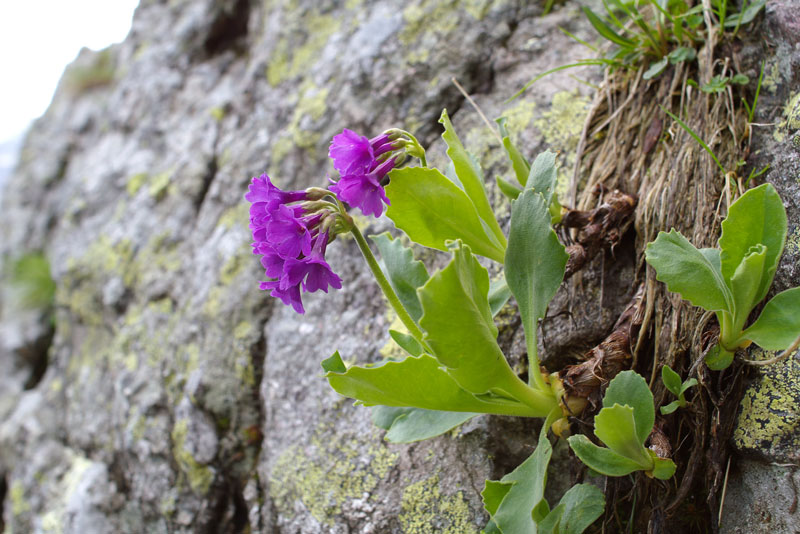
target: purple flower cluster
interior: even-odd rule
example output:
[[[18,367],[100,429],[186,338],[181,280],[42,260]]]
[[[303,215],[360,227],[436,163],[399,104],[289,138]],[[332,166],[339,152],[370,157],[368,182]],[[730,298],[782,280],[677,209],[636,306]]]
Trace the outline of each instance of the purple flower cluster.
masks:
[[[342,133],[334,136],[329,151],[329,156],[334,162],[334,166],[342,177],[329,188],[341,200],[360,209],[364,214],[379,217],[383,211],[383,204],[390,205],[389,200],[386,196],[381,182],[389,171],[402,162],[401,157],[392,154],[404,144],[386,133],[370,139],[345,128]]]
[[[271,296],[279,298],[287,305],[291,305],[298,313],[304,313],[301,297],[301,287],[304,292],[327,291],[329,287],[341,289],[341,281],[324,259],[326,248],[331,237],[337,213],[314,203],[325,196],[326,191],[313,188],[305,191],[284,191],[273,185],[266,173],[257,178],[253,178],[245,199],[251,203],[250,214],[250,226],[254,241],[252,245],[254,254],[262,256],[261,262],[266,271],[266,276],[274,280],[261,282],[260,289],[271,291]]]

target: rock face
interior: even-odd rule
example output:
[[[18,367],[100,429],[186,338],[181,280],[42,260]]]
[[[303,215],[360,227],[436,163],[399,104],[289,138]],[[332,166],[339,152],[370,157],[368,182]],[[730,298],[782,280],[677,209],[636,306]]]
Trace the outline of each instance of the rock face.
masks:
[[[595,39],[577,4],[569,1],[542,18],[540,7],[517,2],[411,0],[407,2],[199,0],[188,2],[141,1],[126,42],[99,53],[84,51],[66,72],[51,107],[26,138],[20,164],[2,194],[0,255],[7,260],[32,249],[46,252],[58,287],[51,313],[21,315],[4,301],[0,321],[4,334],[0,352],[0,494],[3,498],[2,522],[8,532],[117,533],[478,533],[487,520],[479,495],[485,479],[500,477],[531,452],[535,425],[527,421],[481,416],[454,434],[414,445],[389,445],[371,422],[369,412],[334,394],[321,377],[319,362],[337,348],[347,360],[376,361],[389,340],[385,329],[392,320],[352,241],[341,238],[329,249],[329,261],[345,282],[342,291],[305,297],[306,315],[301,317],[256,289],[264,271],[250,252],[247,207],[243,199],[250,177],[267,171],[280,187],[295,189],[321,184],[332,170],[326,156],[329,139],[345,126],[371,136],[393,125],[415,132],[438,164],[444,154],[436,119],[446,106],[465,144],[479,156],[489,177],[507,171],[496,142],[450,81],[457,77],[489,116],[508,115],[510,129],[529,155],[553,146],[570,165],[592,90],[563,73],[545,79],[511,104],[504,101],[539,72],[585,57],[585,49],[558,30],[559,26],[585,39]],[[783,30],[776,32],[763,122],[786,121],[754,138],[789,208],[792,236],[777,288],[798,284],[798,198],[797,97],[786,88],[797,87],[796,2],[774,2],[765,18]],[[628,299],[622,293],[613,303],[590,304],[575,317],[577,328],[554,339],[560,354],[580,350],[602,339]],[[599,292],[601,264],[586,274],[587,295]],[[740,473],[741,488],[765,472],[757,462]],[[790,445],[798,432],[796,412],[787,414]],[[384,230],[386,221],[365,222],[367,234]],[[598,70],[570,73],[598,83]],[[28,355],[37,353],[47,367],[37,370]],[[742,489],[735,498],[746,504],[752,494]],[[725,509],[743,511],[731,497]]]

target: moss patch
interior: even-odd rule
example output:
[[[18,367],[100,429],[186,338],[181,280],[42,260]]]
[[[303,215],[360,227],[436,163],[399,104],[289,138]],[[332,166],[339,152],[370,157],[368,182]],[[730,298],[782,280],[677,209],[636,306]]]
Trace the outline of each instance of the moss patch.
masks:
[[[439,475],[436,474],[428,478],[409,485],[404,489],[401,502],[402,512],[398,518],[402,526],[404,534],[426,534],[432,532],[444,534],[477,534],[478,530],[472,520],[472,514],[467,502],[460,491],[450,496],[443,496],[439,488]]]
[[[185,449],[185,444],[188,431],[188,422],[185,420],[180,420],[175,423],[171,434],[173,443],[173,455],[179,466],[183,475],[191,488],[196,494],[203,495],[207,494],[214,479],[214,474],[210,468],[197,462],[188,450]]]

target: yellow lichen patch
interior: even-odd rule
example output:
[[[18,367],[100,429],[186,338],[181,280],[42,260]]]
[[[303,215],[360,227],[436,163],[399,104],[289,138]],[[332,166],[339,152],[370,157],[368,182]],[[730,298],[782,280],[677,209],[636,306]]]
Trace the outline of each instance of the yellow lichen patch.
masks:
[[[541,118],[537,119],[534,123],[552,149],[565,153],[566,157],[566,165],[558,169],[558,181],[556,187],[556,191],[559,197],[563,199],[569,185],[569,180],[565,169],[570,168],[574,165],[577,145],[590,105],[589,99],[574,92],[565,91],[555,94],[550,110],[543,113]]]
[[[185,450],[185,444],[188,432],[188,422],[185,420],[180,420],[175,423],[171,434],[173,443],[173,455],[191,489],[198,495],[204,495],[208,492],[214,477],[213,471],[207,466],[201,464],[196,461],[189,451]]]
[[[779,67],[777,60],[775,60],[765,67],[765,71],[762,83],[763,88],[773,94],[777,91],[778,83],[780,83],[781,79]]]
[[[783,111],[783,115],[784,119],[777,125],[773,134],[774,139],[779,142],[785,141],[788,134],[800,128],[800,92],[796,92],[790,97],[784,106]]]
[[[786,251],[790,254],[794,255],[800,253],[800,226],[799,226],[788,236],[786,244]]]
[[[511,107],[506,109],[501,114],[507,118],[506,127],[511,134],[512,138],[522,131],[528,128],[532,123],[536,115],[536,103],[531,100],[519,100],[518,103]]]
[[[148,175],[145,173],[139,173],[130,177],[126,185],[126,189],[127,193],[131,196],[135,196],[142,186],[146,183],[148,179]]]
[[[217,225],[229,230],[236,224],[246,227],[249,220],[249,211],[248,204],[243,201],[223,212],[218,221]]]
[[[449,496],[442,496],[439,486],[439,475],[436,474],[428,478],[406,486],[403,492],[401,504],[403,512],[398,517],[402,526],[404,534],[426,534],[432,532],[444,534],[477,534],[478,530],[476,526],[472,521],[472,513],[461,491]]]
[[[342,23],[339,18],[326,15],[321,15],[311,9],[308,16],[302,18],[295,24],[290,24],[287,29],[291,33],[297,33],[299,27],[306,29],[306,38],[302,45],[294,47],[285,36],[279,40],[273,53],[266,72],[268,83],[274,87],[282,82],[302,74],[315,63],[330,37],[340,29]]]
[[[163,199],[166,194],[168,186],[170,185],[172,172],[164,172],[153,176],[148,185],[148,192],[151,197],[157,200]]]
[[[346,502],[369,495],[388,474],[397,461],[397,453],[391,452],[387,445],[380,442],[377,430],[360,436],[338,434],[332,426],[321,424],[317,428],[308,445],[297,445],[289,448],[280,455],[272,469],[271,482],[274,500],[280,513],[294,514],[295,502],[299,500],[319,522],[332,526],[334,516],[340,513],[342,505]]]
[[[15,481],[10,485],[9,492],[9,497],[12,505],[11,509],[13,516],[18,516],[30,511],[30,505],[25,498],[25,489],[19,481]]]
[[[789,457],[796,460],[800,446],[800,363],[791,358],[786,361],[763,368],[758,379],[748,387],[743,398],[733,438],[737,448],[763,452],[771,456]],[[771,358],[776,354],[756,348],[750,351],[750,357],[757,360]]]
[[[459,7],[453,2],[447,2],[424,0],[418,4],[408,4],[403,11],[405,26],[398,38],[408,52],[406,59],[408,63],[424,63],[430,58],[430,43],[441,40],[435,37],[449,35],[459,27],[459,17],[455,10]],[[432,39],[425,39],[426,35],[431,35]]]

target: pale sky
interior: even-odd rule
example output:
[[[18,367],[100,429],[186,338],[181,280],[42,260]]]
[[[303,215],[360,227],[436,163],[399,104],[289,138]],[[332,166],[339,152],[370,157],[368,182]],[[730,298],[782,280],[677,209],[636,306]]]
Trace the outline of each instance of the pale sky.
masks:
[[[74,59],[83,46],[97,50],[123,40],[130,29],[132,16],[138,0],[0,0],[0,71],[2,75],[0,86],[0,142],[18,134],[34,119],[44,113],[66,65]]]

